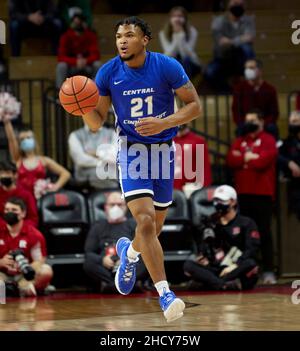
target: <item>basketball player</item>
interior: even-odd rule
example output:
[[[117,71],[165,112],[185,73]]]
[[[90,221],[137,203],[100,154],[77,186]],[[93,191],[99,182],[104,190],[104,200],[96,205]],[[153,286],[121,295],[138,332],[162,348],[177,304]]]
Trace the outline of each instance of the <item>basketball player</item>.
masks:
[[[102,66],[98,72],[95,79],[100,95],[98,104],[92,112],[83,115],[84,120],[92,131],[101,127],[106,118],[109,108],[112,103],[116,117],[116,127],[119,138],[118,167],[121,188],[129,208],[137,223],[135,237],[131,243],[128,238],[121,238],[117,243],[117,252],[120,258],[120,265],[115,277],[116,287],[121,294],[129,294],[135,284],[136,272],[136,265],[141,255],[158,292],[160,297],[159,302],[168,322],[182,317],[185,304],[169,288],[165,273],[163,252],[158,238],[165,220],[168,207],[172,202],[174,170],[174,147],[172,141],[177,132],[177,126],[187,123],[200,116],[201,110],[200,102],[196,91],[181,65],[174,59],[161,54],[147,51],[146,48],[151,38],[151,31],[148,24],[136,17],[129,17],[119,22],[116,26],[116,44],[119,55]],[[159,179],[154,179],[149,175],[147,179],[134,179],[130,177],[129,164],[135,159],[127,153],[128,147],[140,144],[147,148],[148,165],[159,163],[161,169],[162,155],[153,160],[150,150],[152,146],[165,144],[167,148],[167,155],[171,170],[169,179],[163,179],[160,172]],[[175,93],[186,105],[176,112],[174,98]]]

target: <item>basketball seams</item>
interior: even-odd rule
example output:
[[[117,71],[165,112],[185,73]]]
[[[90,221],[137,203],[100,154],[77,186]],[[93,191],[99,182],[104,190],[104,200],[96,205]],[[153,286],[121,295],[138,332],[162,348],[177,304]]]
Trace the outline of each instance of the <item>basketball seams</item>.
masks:
[[[73,80],[73,76],[71,79],[72,88],[74,96],[75,99],[80,111],[81,111],[82,114],[84,114],[78,102],[77,96],[76,96],[74,84]],[[86,76],[86,81],[87,83],[88,79]],[[84,87],[86,84],[85,82]]]
[[[86,78],[86,80],[82,88],[77,92],[75,93],[77,94],[81,93],[85,87],[89,79],[88,77],[82,76],[82,77]],[[75,94],[72,93],[70,94],[65,92],[63,89],[63,85],[60,90],[67,96],[71,96]],[[79,77],[77,76],[72,76],[72,77],[68,79],[72,80],[70,81],[73,82],[73,78],[75,77]],[[74,93],[74,89],[72,89],[73,91]]]
[[[68,113],[72,114],[77,111],[80,110],[83,114],[82,109],[90,108],[91,106],[91,108],[95,106],[93,105],[87,105],[89,106],[85,106],[81,108],[76,109]]]
[[[76,102],[72,101],[74,102],[67,102],[62,104],[65,105],[71,105],[77,103],[79,104],[80,103],[86,100],[87,99],[91,98],[93,96],[97,93],[98,93],[98,90],[95,90],[92,94],[80,100],[76,100]]]
[[[94,82],[89,78],[85,76],[74,76],[67,80],[65,85],[61,87],[59,94],[59,99],[62,106],[68,113],[75,115],[83,115],[89,112],[93,107],[94,109],[97,104],[99,92]],[[80,86],[80,89],[76,92],[77,87]],[[87,106],[81,106],[85,104]],[[65,90],[68,92],[66,94]]]

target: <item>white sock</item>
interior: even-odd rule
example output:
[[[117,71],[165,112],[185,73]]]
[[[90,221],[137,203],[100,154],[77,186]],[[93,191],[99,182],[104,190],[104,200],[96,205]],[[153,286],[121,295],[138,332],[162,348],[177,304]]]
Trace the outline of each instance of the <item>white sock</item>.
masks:
[[[159,292],[159,296],[161,296],[166,292],[170,292],[169,285],[167,281],[160,281],[155,284],[155,289],[156,287],[158,294]]]
[[[137,259],[140,254],[140,252],[138,252],[133,248],[132,244],[132,242],[128,248],[127,252],[127,256],[129,260],[130,261],[132,262],[137,260]]]

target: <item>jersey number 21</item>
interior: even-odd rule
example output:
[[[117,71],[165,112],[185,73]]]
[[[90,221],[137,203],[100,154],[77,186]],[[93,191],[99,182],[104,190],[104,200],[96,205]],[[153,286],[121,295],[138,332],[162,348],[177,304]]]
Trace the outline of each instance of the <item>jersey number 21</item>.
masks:
[[[148,97],[144,99],[140,98],[135,98],[131,99],[131,117],[141,117],[145,115],[144,110],[144,106],[147,105],[147,116],[151,116],[153,113],[153,96],[148,96]]]

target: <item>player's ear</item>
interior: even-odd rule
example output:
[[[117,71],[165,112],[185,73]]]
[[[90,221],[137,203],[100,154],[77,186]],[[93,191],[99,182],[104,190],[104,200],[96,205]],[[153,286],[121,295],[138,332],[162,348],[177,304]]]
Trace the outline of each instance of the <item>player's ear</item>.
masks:
[[[147,46],[148,42],[149,44],[149,40],[148,36],[144,36],[143,38],[143,42],[144,46]]]

